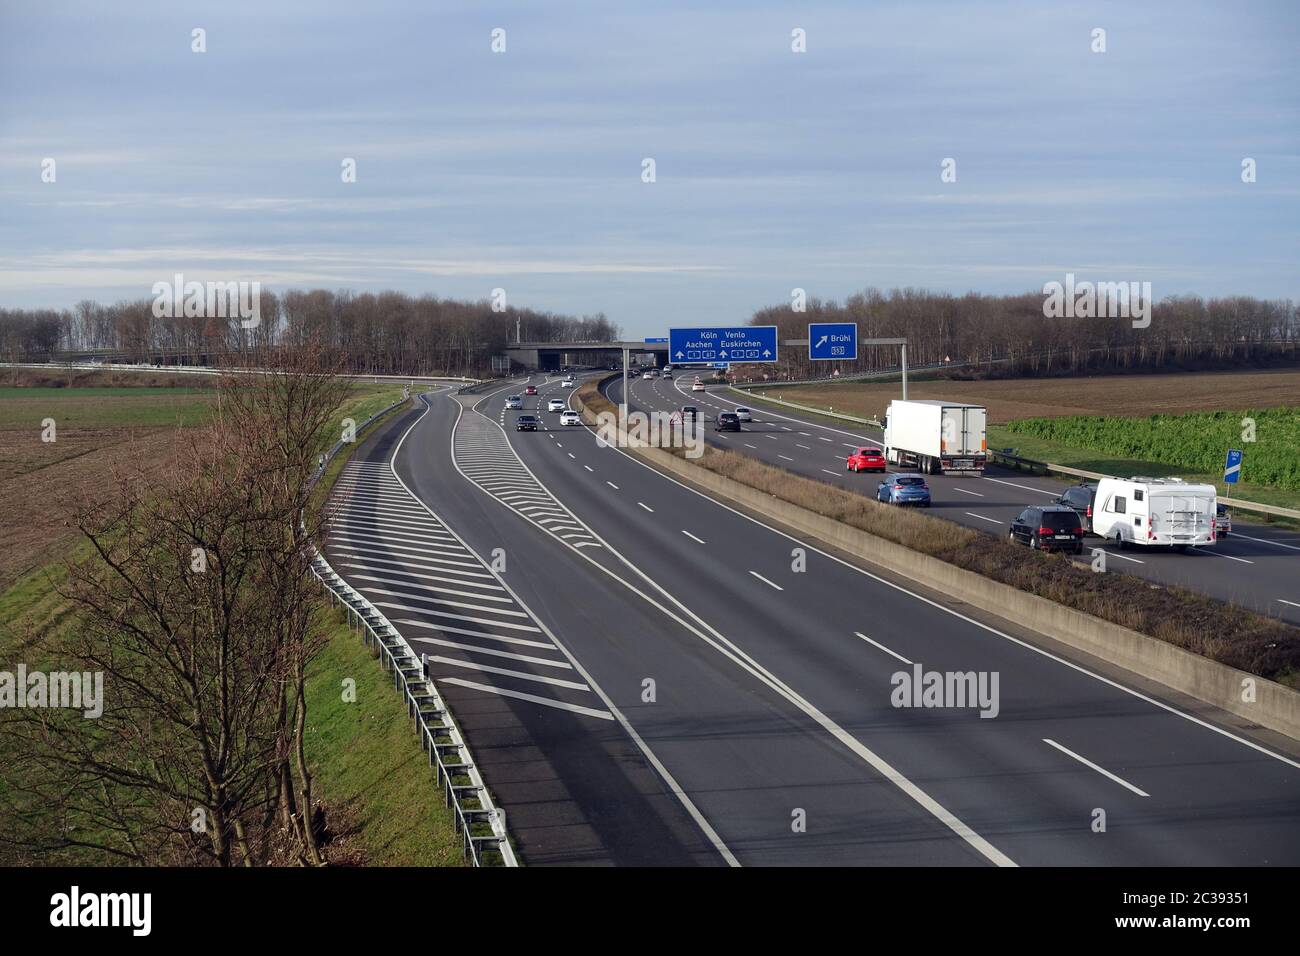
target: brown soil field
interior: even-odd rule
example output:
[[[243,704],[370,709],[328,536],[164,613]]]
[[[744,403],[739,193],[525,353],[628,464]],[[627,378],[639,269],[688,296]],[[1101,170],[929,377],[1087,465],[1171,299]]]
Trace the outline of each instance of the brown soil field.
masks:
[[[1300,405],[1300,370],[1285,370],[1098,376],[1075,378],[909,382],[909,398],[954,400],[986,405],[991,423],[1002,423],[1021,418],[1084,415],[1142,416],[1152,414],[1276,407]],[[878,420],[891,399],[900,397],[900,385],[896,383],[851,383],[799,387],[777,386],[756,393]]]

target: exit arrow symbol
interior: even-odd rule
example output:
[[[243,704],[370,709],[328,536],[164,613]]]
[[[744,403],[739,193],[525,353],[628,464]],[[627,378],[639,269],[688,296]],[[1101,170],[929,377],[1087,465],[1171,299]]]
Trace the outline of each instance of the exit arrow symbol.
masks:
[[[825,344],[828,340],[828,335],[823,335],[817,342],[814,346],[814,349],[818,348]]]

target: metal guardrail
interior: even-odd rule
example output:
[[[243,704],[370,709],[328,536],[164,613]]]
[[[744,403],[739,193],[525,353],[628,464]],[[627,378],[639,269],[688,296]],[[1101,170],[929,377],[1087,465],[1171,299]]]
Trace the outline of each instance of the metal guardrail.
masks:
[[[853,416],[819,408],[787,401],[766,395],[751,395],[741,392],[747,400],[753,401],[768,402],[803,411],[810,413],[870,426],[878,428],[884,426],[880,421]],[[734,391],[741,391],[737,386],[727,386]]]
[[[332,605],[342,604],[347,610],[349,627],[360,631],[368,647],[377,653],[382,667],[392,674],[394,686],[405,699],[408,713],[418,726],[422,749],[428,754],[436,785],[442,789],[445,805],[453,809],[455,830],[461,835],[463,853],[476,867],[485,865],[484,850],[496,850],[504,867],[519,866],[505,826],[503,809],[496,807],[480,775],[461,732],[432,679],[428,677],[426,665],[384,615],[334,571],[322,553],[313,545],[312,572],[330,596]],[[338,441],[322,459],[310,483],[315,485],[338,452],[349,442]],[[373,422],[409,401],[404,399],[372,415],[356,429],[357,436]],[[489,833],[473,832],[487,827]]]

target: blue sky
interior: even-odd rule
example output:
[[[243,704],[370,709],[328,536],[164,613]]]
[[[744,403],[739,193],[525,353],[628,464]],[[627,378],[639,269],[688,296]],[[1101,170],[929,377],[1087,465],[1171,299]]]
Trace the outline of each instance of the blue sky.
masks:
[[[510,303],[574,314],[604,311],[632,336],[660,334],[671,324],[745,322],[755,308],[789,301],[791,288],[835,299],[867,286],[1020,293],[1073,272],[1081,278],[1152,282],[1155,298],[1185,292],[1300,298],[1300,3],[1272,3],[632,3],[140,2],[4,0],[0,15],[0,305],[66,307],[81,298],[149,298],[152,284],[182,271],[188,279],[256,279],[269,288],[395,289],[477,299],[502,286]],[[1242,158],[1257,160],[1257,183],[1241,183]],[[206,29],[207,53],[191,53],[192,28]],[[357,183],[340,181],[344,157],[357,160]],[[807,53],[790,52],[793,28],[806,30]],[[944,158],[956,159],[957,182],[939,181]],[[43,158],[56,159],[57,182],[41,182]],[[642,158],[655,159],[657,182],[641,182]],[[1106,29],[1106,53],[1091,52],[1093,28]],[[506,30],[506,53],[490,51],[493,28]]]

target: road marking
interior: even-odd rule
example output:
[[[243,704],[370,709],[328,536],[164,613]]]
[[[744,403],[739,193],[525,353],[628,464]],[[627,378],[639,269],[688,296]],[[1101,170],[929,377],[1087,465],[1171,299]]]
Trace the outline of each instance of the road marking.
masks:
[[[608,711],[604,711],[517,691],[504,689],[459,678],[444,678],[442,683],[455,685],[552,707],[606,720],[615,720],[614,715]],[[715,841],[715,846],[719,846],[721,841]]]
[[[1050,495],[1057,495],[1056,491],[1040,489],[1000,479],[992,478],[985,476],[980,476],[981,479],[1022,489]]]
[[[1192,553],[1199,554],[1206,554],[1221,558],[1232,560],[1239,562],[1253,565],[1254,562],[1243,558],[1219,553],[1213,550],[1204,550],[1200,548],[1194,548]]]
[[[779,454],[777,457],[784,460],[793,462],[794,460],[793,458]]]
[[[641,502],[637,502],[639,506],[648,512],[653,513],[653,509],[649,506]]]
[[[590,472],[594,472],[591,466],[585,465],[584,464],[584,469]]]
[[[745,446],[753,449],[757,449],[757,446],[753,445],[754,444],[745,443]]]
[[[540,666],[552,667],[562,669],[572,669],[571,664],[567,662],[508,652],[480,646],[449,641],[444,639],[428,637],[413,637],[414,641],[434,644],[473,653],[516,660]],[[409,620],[402,622],[437,629],[437,626]]]
[[[860,446],[856,444],[840,443],[845,447],[852,448],[856,450]]]
[[[821,440],[825,442],[833,442],[833,439],[828,438],[823,436],[818,436],[818,440]]]
[[[860,632],[853,632],[860,638],[870,644],[887,653],[906,664],[910,666],[914,663],[902,655],[883,645]]]
[[[683,529],[682,533],[693,540],[702,545],[707,544],[704,540],[698,537],[690,532]]]
[[[822,472],[828,474],[838,477],[839,472],[832,471],[825,469],[821,469]]]
[[[808,450],[811,450],[811,447],[802,444],[796,443],[796,447]]]
[[[572,453],[568,453],[568,457],[572,458],[570,459],[575,459],[575,455]]]
[[[1141,797],[1149,797],[1149,794],[1096,764],[1051,739],[1043,738],[1044,742],[1124,787]]]
[[[984,496],[982,494],[964,489],[958,488],[954,488],[953,490],[970,495],[980,497]]]
[[[572,681],[532,674],[525,672],[460,660],[442,656],[434,656],[426,658],[430,661],[495,674],[577,690],[590,691],[589,686],[582,682]]]
[[[761,581],[767,584],[778,591],[782,591],[785,589],[759,574],[755,571],[751,570],[747,573],[749,573]]]
[[[1102,553],[1112,557],[1114,557],[1140,564],[1146,564],[1142,560],[1123,555],[1113,551],[1107,551],[1104,549],[1097,549],[1102,551]]]
[[[606,484],[615,490],[619,490],[619,486],[607,480]]]
[[[1245,535],[1233,530],[1231,537],[1244,539],[1262,543],[1266,543],[1275,546],[1292,550],[1300,551],[1300,546],[1293,545],[1277,541]]]
[[[1300,603],[1295,602],[1284,599],[1276,599],[1281,603],[1287,604],[1296,607],[1300,607]]]
[[[1005,523],[1004,522],[981,515],[969,512],[966,512],[967,515],[1001,525]]]

